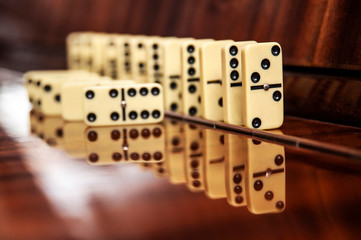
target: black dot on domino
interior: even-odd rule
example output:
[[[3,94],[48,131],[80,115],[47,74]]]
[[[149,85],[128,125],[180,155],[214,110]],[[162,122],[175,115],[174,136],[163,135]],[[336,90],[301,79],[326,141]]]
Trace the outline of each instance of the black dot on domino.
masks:
[[[148,93],[149,92],[147,88],[142,88],[140,89],[140,93],[142,96],[146,96]]]
[[[41,84],[40,80],[39,82],[38,80],[36,83],[36,87],[37,85],[39,87]]]
[[[94,98],[95,94],[93,91],[89,90],[85,93],[85,95],[87,99],[91,99]]]
[[[111,113],[111,116],[110,116],[113,121],[115,121],[119,119],[119,114],[116,112]]]
[[[238,185],[234,187],[234,191],[237,195],[238,194],[242,193],[243,190],[241,186]]]
[[[274,161],[277,166],[283,165],[282,164],[284,160],[283,156],[280,154],[278,154],[275,158],[275,160]]]
[[[271,200],[273,199],[274,195],[272,191],[267,191],[264,196],[266,200],[270,201]]]
[[[143,44],[141,43],[139,43],[138,46],[138,48],[143,48]]]
[[[141,134],[143,138],[147,138],[150,137],[151,134],[149,129],[148,128],[144,128],[143,130],[142,128]]]
[[[193,64],[195,62],[195,58],[192,56],[191,55],[188,59],[188,63],[191,64]]]
[[[135,139],[139,136],[139,133],[137,129],[134,129],[130,130],[129,134],[130,138]]]
[[[146,161],[149,161],[151,158],[151,154],[146,152],[147,153],[143,153],[142,155],[142,159]]]
[[[50,92],[52,88],[50,85],[46,85],[45,84],[44,89],[46,92]]]
[[[189,115],[193,116],[197,114],[197,108],[196,107],[192,107],[190,108],[189,109]]]
[[[128,94],[130,97],[134,97],[136,94],[136,90],[133,88],[132,88],[128,90]]]
[[[56,136],[60,138],[63,137],[63,132],[62,128],[57,128],[56,131]]]
[[[239,78],[239,74],[237,70],[236,72],[235,70],[231,72],[230,76],[233,81],[237,80]]]
[[[153,44],[153,46],[152,46],[154,50],[158,49],[158,44]]]
[[[280,50],[281,51],[279,46],[275,45],[274,45],[271,50],[271,51],[274,56],[278,56],[280,54]]]
[[[151,90],[151,93],[155,96],[157,96],[160,92],[159,88],[155,87],[154,86]]]
[[[162,153],[158,151],[154,153],[153,158],[158,161],[159,159],[160,161],[163,157]]]
[[[157,138],[161,136],[162,134],[162,130],[161,129],[157,127],[158,128],[153,129],[152,134],[153,132],[153,136]]]
[[[171,90],[172,89],[176,89],[177,87],[177,83],[175,82],[171,82],[170,85]]]
[[[261,67],[265,70],[269,69],[270,65],[270,61],[267,59],[263,59],[261,62]]]
[[[176,103],[172,103],[170,107],[171,111],[176,111],[178,108],[178,104]]]
[[[261,119],[257,118],[254,118],[252,121],[252,126],[255,128],[259,128],[260,127],[262,122],[261,123]]]
[[[201,96],[198,97],[198,102],[201,103]]]
[[[256,191],[260,191],[263,187],[263,182],[260,180],[256,180],[254,184],[254,188]]]
[[[231,68],[236,68],[238,65],[238,60],[236,58],[232,58],[234,59],[231,59],[230,64]]]
[[[221,107],[223,107],[223,98],[221,97],[218,101],[218,105]]]
[[[96,119],[96,115],[93,113],[89,113],[87,116],[88,121],[90,122],[94,122]]]
[[[192,182],[194,183],[192,183],[194,187],[200,187],[201,185],[200,181],[196,180],[194,181]]]
[[[144,66],[144,64],[143,63],[139,63],[139,68],[143,68]]]
[[[196,86],[192,84],[192,85],[189,86],[188,90],[191,94],[192,93],[196,92]]]
[[[93,142],[97,140],[98,136],[97,132],[93,131],[90,131],[87,136],[89,141]]]
[[[116,152],[112,154],[112,159],[115,161],[120,161],[122,158],[122,154],[118,153],[120,152]]]
[[[156,63],[153,67],[155,71],[159,70],[159,65],[157,64]]]
[[[91,153],[88,157],[89,161],[92,162],[97,162],[99,160],[99,156],[95,153]]]
[[[141,115],[142,119],[147,119],[149,116],[149,112],[146,110],[145,110],[141,112]]]
[[[280,101],[280,100],[282,97],[282,95],[280,91],[275,91],[273,94],[273,99],[276,101]]]
[[[109,92],[110,97],[114,98],[118,96],[118,91],[115,89],[111,89]]]
[[[251,81],[254,83],[256,83],[260,81],[260,74],[257,72],[253,72],[251,76]]]
[[[233,56],[235,56],[238,52],[238,50],[236,46],[231,46],[229,50],[229,53]]]
[[[120,131],[118,130],[113,130],[111,133],[111,139],[116,140],[118,140],[120,137]]]
[[[282,201],[278,201],[276,204],[276,208],[280,210],[282,210],[284,207],[284,203]]]
[[[233,178],[233,182],[236,184],[239,184],[242,180],[242,175],[238,173],[236,174],[235,174]]]
[[[152,113],[153,118],[157,118],[156,119],[160,117],[161,114],[160,111],[156,110],[155,109]]]
[[[154,60],[157,60],[159,56],[156,54],[154,54],[153,57]]]
[[[235,198],[235,202],[239,204],[243,203],[243,199],[244,200],[242,196],[236,196]]]
[[[194,68],[192,68],[192,67],[188,69],[188,74],[191,76],[193,76],[195,73],[196,72]]]
[[[41,100],[38,100],[37,103],[38,106],[41,106]]]
[[[139,160],[140,157],[138,153],[131,153],[130,156],[131,159],[135,161]]]
[[[61,97],[60,94],[56,94],[54,98],[56,102],[60,102],[61,101]]]
[[[189,53],[193,53],[194,51],[195,50],[193,45],[189,45],[187,48],[187,50]]]
[[[129,114],[129,118],[133,120],[135,120],[138,116],[138,115],[135,111],[131,111]]]
[[[194,172],[193,171],[191,175],[193,179],[198,179],[199,177],[199,173],[195,171]]]

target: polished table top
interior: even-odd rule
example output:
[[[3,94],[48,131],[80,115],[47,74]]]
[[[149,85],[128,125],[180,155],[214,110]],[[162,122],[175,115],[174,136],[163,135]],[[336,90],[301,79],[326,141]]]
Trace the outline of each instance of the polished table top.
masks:
[[[233,239],[247,238],[268,239],[290,238],[295,239],[358,239],[360,235],[361,217],[361,129],[290,117],[286,117],[285,123],[280,130],[250,132],[245,129],[169,114],[162,123],[153,125],[98,128],[87,128],[82,122],[65,122],[59,117],[45,117],[31,111],[20,73],[0,69],[0,239]],[[261,190],[256,190],[260,183],[255,180],[262,180]]]

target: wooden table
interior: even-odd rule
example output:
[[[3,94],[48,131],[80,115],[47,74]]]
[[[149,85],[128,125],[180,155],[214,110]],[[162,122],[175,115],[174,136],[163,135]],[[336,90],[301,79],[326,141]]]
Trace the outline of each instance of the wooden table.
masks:
[[[100,165],[102,158],[94,163],[89,160],[89,151],[86,147],[86,126],[81,123],[64,123],[62,119],[42,117],[32,114],[20,73],[1,68],[0,73],[0,239],[242,239],[359,239],[361,222],[361,129],[319,122],[287,116],[281,132],[250,131],[243,128],[170,114],[160,126],[166,140],[164,145],[158,143],[152,146],[164,150],[164,161],[157,164],[143,164],[122,160],[109,165]],[[286,195],[284,212],[265,214],[253,214],[246,206],[234,207],[227,203],[226,195],[211,199],[208,191],[190,191],[186,180],[174,178],[174,169],[170,169],[170,163],[178,161],[181,174],[189,161],[186,156],[182,159],[168,158],[177,141],[187,143],[188,134],[176,132],[181,128],[189,128],[189,123],[203,133],[227,137],[231,134],[246,142],[254,139],[285,150],[286,172]],[[221,147],[218,139],[207,138],[212,142],[211,148]],[[182,154],[189,145],[177,149]],[[210,181],[218,178],[215,174]],[[200,148],[205,154],[206,148]],[[178,140],[173,136],[181,136]],[[219,151],[222,156],[226,153]]]

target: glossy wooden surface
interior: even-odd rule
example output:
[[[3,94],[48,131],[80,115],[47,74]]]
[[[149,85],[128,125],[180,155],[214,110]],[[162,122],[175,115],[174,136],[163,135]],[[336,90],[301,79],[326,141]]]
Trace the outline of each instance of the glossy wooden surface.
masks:
[[[55,0],[49,1],[41,0],[23,1],[19,0],[13,1],[0,1],[0,54],[1,64],[10,68],[23,71],[39,68],[65,68],[64,43],[65,36],[70,32],[77,31],[90,31],[187,37],[243,40],[270,41],[277,41],[282,45],[284,61],[287,66],[298,66],[361,70],[361,36],[359,30],[361,26],[361,3],[357,0],[266,0],[224,0],[201,0],[197,1],[187,0],[180,1],[172,0],[108,0],[104,1],[88,0]]]
[[[83,150],[85,137],[81,123],[69,123],[63,124],[61,119],[37,118],[29,114],[30,109],[25,91],[19,73],[1,69],[0,74],[0,239],[7,239],[206,239],[237,239],[241,238],[274,239],[358,239],[361,222],[360,192],[361,182],[361,161],[295,146],[285,146],[286,176],[286,208],[282,213],[257,215],[252,214],[246,207],[231,207],[224,198],[210,200],[203,191],[195,193],[188,190],[185,183],[172,184],[166,167],[171,159],[167,159],[160,165],[127,164],[123,161],[117,164],[102,166],[89,164]],[[344,147],[354,150],[360,149],[360,133],[359,129],[288,117],[281,131],[291,137],[300,137]],[[36,135],[42,132],[35,129],[45,129],[44,124],[57,123],[45,125],[52,128],[53,140],[48,142],[47,135],[43,132],[44,141]],[[175,130],[165,128],[165,134],[171,137]],[[188,123],[175,120],[173,124],[187,126]],[[168,137],[166,152],[174,141]],[[238,134],[241,141],[252,136]],[[202,132],[205,126],[193,125]],[[211,129],[227,136],[228,132]],[[70,133],[64,128],[74,126]],[[181,135],[184,142],[186,135]],[[338,133],[343,137],[337,138]]]

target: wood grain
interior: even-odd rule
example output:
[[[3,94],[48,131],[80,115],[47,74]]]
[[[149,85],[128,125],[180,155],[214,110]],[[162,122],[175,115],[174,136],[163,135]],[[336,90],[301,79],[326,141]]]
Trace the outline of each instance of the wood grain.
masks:
[[[0,6],[0,64],[18,70],[28,70],[36,68],[65,68],[64,41],[67,34],[74,31],[87,31],[110,32],[167,36],[188,36],[198,38],[205,38],[264,41],[277,41],[282,45],[285,66],[295,66],[361,70],[361,14],[361,2],[357,0],[298,0],[294,1],[286,0],[223,0],[202,0],[196,1],[186,0],[182,1],[170,0],[106,0],[102,1],[90,0],[54,0],[50,3],[44,0],[18,1],[1,1]]]

